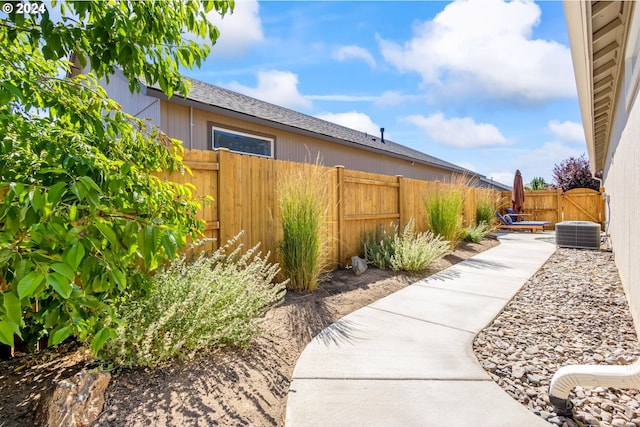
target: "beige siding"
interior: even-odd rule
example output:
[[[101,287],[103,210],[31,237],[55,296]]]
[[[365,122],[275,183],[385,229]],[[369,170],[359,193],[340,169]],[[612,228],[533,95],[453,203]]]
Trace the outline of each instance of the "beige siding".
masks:
[[[401,175],[408,178],[427,180],[448,180],[450,173],[429,166],[418,164],[411,165],[411,161],[394,158],[388,155],[380,154],[358,149],[329,142],[293,134],[289,134],[287,139],[278,142],[277,158],[294,161],[304,161],[309,158],[314,159],[320,154],[325,165],[330,166],[342,165],[349,169],[387,175]]]
[[[108,85],[103,79],[102,84],[106,90],[109,97],[117,102],[122,106],[124,111],[139,118],[150,119],[151,124],[160,125],[160,100],[156,98],[147,96],[143,94],[132,94],[129,89],[127,80],[118,72],[111,76]]]
[[[388,155],[371,152],[299,134],[193,108],[193,126],[192,145],[189,138],[189,107],[162,101],[162,129],[172,137],[182,140],[186,148],[202,150],[211,149],[208,122],[275,138],[274,157],[279,160],[302,162],[314,162],[317,156],[321,156],[323,165],[332,166],[342,165],[348,169],[388,175],[400,175],[409,178],[433,181],[435,180],[448,181],[451,175],[449,171],[417,163],[412,165],[410,161],[392,157]]]
[[[612,240],[615,255],[615,259],[630,306],[638,334],[640,336],[640,262],[638,258],[640,251],[640,222],[638,213],[640,212],[640,198],[637,193],[640,188],[640,104],[637,93],[634,104],[628,114],[621,96],[616,109],[617,113],[613,125],[610,147],[607,156],[604,185],[606,194],[610,196],[610,223],[609,230]]]
[[[195,147],[191,147],[190,124],[190,112],[189,107],[161,101],[161,129],[171,137],[181,140],[183,142],[183,146],[188,149],[197,148]],[[171,106],[171,108],[166,108],[167,106]]]

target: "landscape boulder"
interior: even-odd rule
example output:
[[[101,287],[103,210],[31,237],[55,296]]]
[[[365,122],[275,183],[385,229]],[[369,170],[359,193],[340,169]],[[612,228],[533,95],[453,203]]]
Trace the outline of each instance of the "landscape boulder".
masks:
[[[72,377],[58,382],[51,387],[40,402],[36,414],[36,424],[41,426],[54,427],[88,427],[97,419],[104,406],[104,394],[111,378],[110,374],[102,372],[89,372],[83,369]]]
[[[353,256],[351,259],[352,267],[354,274],[359,275],[363,274],[367,269],[368,268],[367,264],[365,260],[357,256]]]

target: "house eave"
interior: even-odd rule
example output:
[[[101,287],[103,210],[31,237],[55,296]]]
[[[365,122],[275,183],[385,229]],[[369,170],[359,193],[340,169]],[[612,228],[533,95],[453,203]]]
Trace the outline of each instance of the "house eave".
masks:
[[[610,141],[617,99],[619,95],[624,65],[624,54],[631,12],[635,2],[619,1],[599,1],[595,2],[564,0],[564,7],[581,112],[591,169],[594,173],[604,169]]]

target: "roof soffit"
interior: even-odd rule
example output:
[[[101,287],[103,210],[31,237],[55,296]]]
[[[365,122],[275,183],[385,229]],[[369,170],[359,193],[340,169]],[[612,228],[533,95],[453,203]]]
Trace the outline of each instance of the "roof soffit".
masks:
[[[633,6],[633,2],[619,1],[585,2],[584,11],[592,29],[587,34],[590,39],[587,43],[591,46],[590,107],[592,120],[590,156],[594,172],[604,169],[615,110],[616,100],[619,95],[622,74],[624,66],[624,52],[630,16],[630,10]]]

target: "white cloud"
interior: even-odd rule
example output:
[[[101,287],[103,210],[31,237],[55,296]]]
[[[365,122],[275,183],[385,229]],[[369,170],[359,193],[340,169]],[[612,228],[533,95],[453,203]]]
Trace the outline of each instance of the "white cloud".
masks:
[[[327,101],[344,102],[364,102],[373,103],[378,106],[393,106],[402,104],[406,102],[412,102],[418,100],[423,100],[425,96],[419,95],[409,95],[394,91],[386,91],[379,95],[356,95],[340,94],[318,95],[306,95],[306,98],[313,100]]]
[[[518,156],[514,157],[513,162],[522,172],[524,182],[529,182],[535,177],[543,177],[548,183],[552,183],[552,171],[554,166],[564,160],[571,156],[576,157],[581,155],[584,152],[558,142],[545,142],[542,146],[526,152]]]
[[[402,120],[415,125],[422,129],[434,142],[442,145],[461,148],[474,148],[509,144],[507,138],[502,134],[498,128],[493,125],[485,123],[477,123],[470,117],[446,119],[442,113],[435,113],[427,117],[420,115],[414,115],[403,118]]]
[[[424,83],[440,90],[447,95],[470,95],[478,92],[485,93],[494,98],[539,101],[562,97],[574,97],[576,93],[571,57],[569,48],[557,42],[531,38],[533,29],[540,21],[541,10],[534,2],[504,2],[500,0],[472,0],[448,4],[433,20],[421,23],[414,28],[414,38],[401,44],[377,37],[384,58],[403,72],[416,72],[421,75]]]
[[[559,121],[553,120],[548,122],[548,130],[557,138],[562,141],[581,143],[585,143],[585,136],[583,128],[581,124],[571,121],[567,121],[560,123]]]
[[[379,97],[366,95],[362,96],[353,95],[337,94],[331,95],[308,95],[307,98],[311,100],[331,101],[344,102],[371,102],[376,101]]]
[[[257,0],[243,0],[241,1],[236,1],[233,13],[229,13],[222,17],[214,10],[207,14],[208,19],[220,30],[220,36],[216,43],[212,48],[211,55],[214,58],[221,56],[228,57],[238,56],[245,52],[248,48],[265,40],[263,32],[262,24],[259,13],[259,5]]]
[[[400,105],[406,102],[412,102],[418,100],[424,99],[424,96],[420,95],[413,95],[403,94],[399,92],[395,91],[385,91],[375,100],[375,104],[379,106],[391,106]]]
[[[343,46],[336,49],[333,53],[333,58],[339,61],[345,61],[351,59],[355,59],[362,60],[368,64],[373,69],[376,65],[376,61],[368,50],[362,47],[354,45],[350,45],[348,46]]]
[[[469,162],[463,161],[459,161],[461,162],[455,162],[456,165],[474,172],[476,172],[478,171],[475,165]]]
[[[296,74],[285,71],[271,70],[259,72],[257,76],[257,87],[254,88],[242,85],[234,81],[226,86],[230,89],[258,99],[282,106],[294,109],[299,108],[311,108],[312,102],[301,94],[298,90],[298,78]]]
[[[366,132],[372,135],[378,135],[380,132],[380,126],[373,122],[368,115],[355,111],[350,112],[340,113],[321,113],[316,115],[316,117],[334,123],[356,130],[363,132]]]
[[[492,159],[487,160],[488,166],[492,171],[484,175],[493,179],[506,185],[512,186],[516,168],[520,170],[522,174],[524,183],[529,183],[534,177],[543,177],[547,183],[553,183],[553,167],[570,156],[576,157],[582,154],[582,151],[575,149],[573,144],[568,145],[557,142],[547,142],[538,147],[530,149],[515,149],[511,148],[507,149],[502,148],[491,150],[492,154]]]

